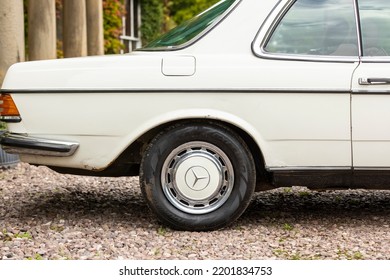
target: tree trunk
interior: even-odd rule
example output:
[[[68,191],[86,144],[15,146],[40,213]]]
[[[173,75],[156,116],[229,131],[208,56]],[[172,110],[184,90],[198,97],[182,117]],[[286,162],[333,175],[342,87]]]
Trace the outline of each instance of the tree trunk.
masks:
[[[104,55],[104,44],[103,21],[103,4],[102,0],[86,0],[87,8],[87,37],[88,55]]]
[[[67,0],[63,1],[64,9],[64,21],[63,26],[64,32],[63,37],[63,41],[64,57],[72,57],[87,56],[87,28],[86,17],[86,4],[85,0]]]
[[[56,48],[56,19],[55,0],[29,0],[28,13],[28,22],[29,26],[28,39],[29,50],[28,55],[29,60],[55,59],[57,57]]]
[[[23,0],[0,0],[0,87],[2,83],[6,72],[11,65],[17,62],[24,61],[25,57],[24,36],[24,23],[23,4]]]

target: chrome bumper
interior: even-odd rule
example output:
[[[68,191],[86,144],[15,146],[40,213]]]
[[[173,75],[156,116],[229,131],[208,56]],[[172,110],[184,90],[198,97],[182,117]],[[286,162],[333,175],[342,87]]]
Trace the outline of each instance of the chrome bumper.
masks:
[[[26,154],[33,155],[48,156],[65,157],[73,155],[79,146],[79,144],[74,142],[69,142],[36,138],[34,137],[30,137],[25,135],[9,133],[6,132],[0,136],[0,143],[4,151],[8,153],[15,154]]]

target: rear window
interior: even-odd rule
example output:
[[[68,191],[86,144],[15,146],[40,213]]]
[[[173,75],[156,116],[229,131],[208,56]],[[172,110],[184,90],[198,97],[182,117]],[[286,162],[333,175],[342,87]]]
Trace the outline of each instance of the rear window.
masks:
[[[151,42],[143,48],[143,50],[154,49],[170,49],[179,47],[185,44],[190,42],[205,33],[210,28],[220,21],[224,16],[237,0],[224,0],[219,2],[204,12],[196,16],[190,20],[183,23],[174,28],[155,40]]]
[[[365,56],[389,56],[390,54],[390,7],[390,0],[359,0],[359,5],[361,28],[362,32],[363,54]]]
[[[293,6],[288,11],[277,25],[263,50],[269,53],[279,54],[298,55],[340,56],[358,56],[357,32],[353,1],[349,0],[297,0]]]

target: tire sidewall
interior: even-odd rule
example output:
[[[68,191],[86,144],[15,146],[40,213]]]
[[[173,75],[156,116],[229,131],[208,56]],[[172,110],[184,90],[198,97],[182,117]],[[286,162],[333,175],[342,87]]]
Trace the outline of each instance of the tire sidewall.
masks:
[[[161,221],[168,224],[173,228],[181,230],[198,230],[200,231],[217,229],[227,225],[237,219],[246,208],[249,203],[255,187],[255,169],[253,159],[246,145],[235,133],[224,127],[215,125],[188,124],[173,127],[158,135],[151,143],[146,151],[141,164],[141,170],[140,175],[142,191],[146,199],[149,206]],[[234,183],[232,191],[225,203],[215,210],[209,213],[203,214],[191,214],[183,212],[170,203],[164,193],[161,183],[161,174],[164,162],[172,151],[182,144],[197,141],[207,142],[220,148],[229,158],[234,168]]]

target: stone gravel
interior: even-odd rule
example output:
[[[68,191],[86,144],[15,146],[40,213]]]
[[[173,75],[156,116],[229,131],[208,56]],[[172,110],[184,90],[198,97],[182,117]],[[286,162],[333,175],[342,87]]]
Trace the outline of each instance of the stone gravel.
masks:
[[[13,169],[0,170],[0,259],[96,259],[100,260],[115,259],[138,259],[142,260],[181,259],[319,259],[390,259],[390,191],[355,190],[316,192],[302,187],[284,188],[255,194],[252,202],[242,217],[228,228],[212,232],[185,232],[173,231],[158,222],[145,204],[138,185],[138,177],[124,178],[101,178],[65,175],[58,174],[45,167],[36,167],[21,162]]]

